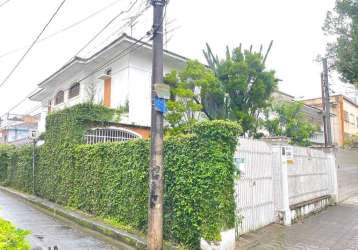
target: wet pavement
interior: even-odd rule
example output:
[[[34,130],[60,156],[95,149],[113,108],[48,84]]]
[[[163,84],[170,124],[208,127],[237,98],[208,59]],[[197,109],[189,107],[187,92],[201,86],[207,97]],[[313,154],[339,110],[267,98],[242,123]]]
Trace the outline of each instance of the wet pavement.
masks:
[[[330,207],[326,210],[318,214],[305,219],[301,222],[288,227],[284,227],[279,225],[272,225],[265,228],[254,233],[249,234],[243,237],[239,242],[239,249],[262,250],[277,250],[281,249],[298,250],[358,250],[358,196],[355,196],[337,206]]]
[[[16,226],[20,228],[29,230],[33,233],[28,238],[33,249],[39,250],[42,249],[47,250],[51,249],[66,250],[101,250],[124,249],[129,249],[126,247],[122,247],[113,244],[97,237],[90,232],[78,227],[71,223],[56,219],[35,208],[23,201],[18,199],[11,195],[0,190],[0,217],[10,221]]]

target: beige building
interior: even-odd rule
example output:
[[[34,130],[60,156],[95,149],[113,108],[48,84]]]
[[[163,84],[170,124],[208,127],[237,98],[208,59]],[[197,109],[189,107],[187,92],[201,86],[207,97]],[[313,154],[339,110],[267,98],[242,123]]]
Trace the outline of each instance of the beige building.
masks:
[[[331,113],[335,116],[331,117],[332,121],[332,133],[333,141],[339,146],[343,146],[347,138],[354,136],[358,136],[358,106],[355,102],[348,98],[342,95],[335,95],[330,98],[331,109]],[[306,104],[322,109],[322,98],[314,98],[316,99],[303,100]]]

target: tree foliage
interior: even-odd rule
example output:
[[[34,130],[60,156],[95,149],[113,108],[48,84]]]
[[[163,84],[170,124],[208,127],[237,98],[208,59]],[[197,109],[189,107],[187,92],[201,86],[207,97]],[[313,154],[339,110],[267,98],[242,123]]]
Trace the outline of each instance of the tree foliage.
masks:
[[[358,135],[354,135],[356,136],[352,136],[348,137],[348,135],[344,140],[344,147],[351,149],[357,150],[358,148]]]
[[[333,11],[329,11],[327,14],[323,29],[327,34],[335,37],[337,41],[327,44],[327,50],[328,56],[335,60],[333,65],[340,75],[342,80],[358,87],[358,0],[336,0],[336,5]]]
[[[171,98],[168,102],[169,113],[166,115],[166,119],[172,129],[171,133],[179,133],[190,128],[198,120],[202,117],[203,106],[201,102],[204,94],[209,91],[214,91],[217,86],[217,80],[212,71],[197,61],[191,61],[189,60],[184,70],[180,72],[173,71],[166,75],[165,82],[171,86]]]
[[[238,121],[241,125],[245,134],[255,135],[259,124],[258,119],[261,112],[269,105],[270,96],[277,86],[277,80],[275,77],[275,72],[266,70],[265,63],[269,50],[264,55],[261,48],[259,52],[253,52],[252,49],[248,50],[242,50],[241,46],[230,51],[227,47],[226,57],[221,59],[213,53],[208,44],[207,48],[204,52],[209,68],[196,61],[189,61],[184,71],[178,74],[174,71],[167,75],[166,82],[170,84],[173,89],[172,94],[172,100],[168,103],[169,113],[166,118],[173,129],[177,126],[182,127],[186,124],[191,124],[198,118],[194,116],[199,114],[209,119],[227,119]],[[190,116],[185,113],[189,112]]]
[[[317,128],[306,120],[301,110],[303,105],[302,103],[296,102],[289,103],[287,102],[280,102],[272,105],[272,108],[266,111],[266,119],[263,124],[271,136],[285,136],[291,139],[291,143],[303,146],[307,146],[311,145],[310,139],[317,130]]]
[[[9,221],[4,220],[0,217],[0,249],[5,250],[30,250],[30,246],[29,242],[25,239],[26,236],[30,234],[30,232],[29,231],[15,228]]]

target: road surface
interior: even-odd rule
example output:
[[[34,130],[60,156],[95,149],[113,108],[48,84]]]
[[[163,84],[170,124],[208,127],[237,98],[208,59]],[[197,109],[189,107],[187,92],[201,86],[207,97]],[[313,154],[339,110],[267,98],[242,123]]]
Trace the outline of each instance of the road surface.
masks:
[[[0,190],[0,217],[12,222],[16,226],[22,229],[30,230],[32,233],[28,238],[33,249],[40,250],[40,249],[47,250],[51,249],[66,250],[102,250],[125,249],[133,249],[122,245],[124,246],[115,245],[104,239],[96,236],[92,233],[78,227],[74,224],[54,218],[28,204],[24,201],[17,198],[5,192]]]

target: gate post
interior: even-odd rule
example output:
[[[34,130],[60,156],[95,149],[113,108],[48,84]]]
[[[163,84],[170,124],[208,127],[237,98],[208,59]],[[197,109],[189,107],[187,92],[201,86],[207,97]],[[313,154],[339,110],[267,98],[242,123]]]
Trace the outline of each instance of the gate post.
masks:
[[[331,195],[333,204],[337,203],[339,201],[338,184],[337,175],[336,158],[334,154],[333,153],[329,153],[327,157],[328,159],[330,178],[331,178],[330,185],[332,185],[332,193]]]
[[[286,148],[285,146],[281,146],[281,167],[282,193],[283,217],[283,221],[284,225],[291,225],[291,211],[289,205],[289,201],[288,182],[288,176],[287,163]]]

